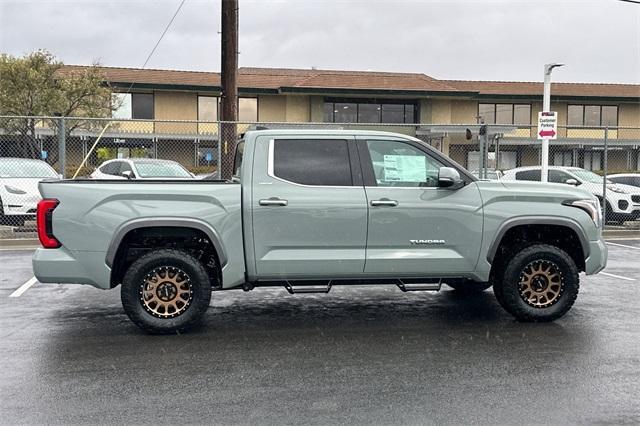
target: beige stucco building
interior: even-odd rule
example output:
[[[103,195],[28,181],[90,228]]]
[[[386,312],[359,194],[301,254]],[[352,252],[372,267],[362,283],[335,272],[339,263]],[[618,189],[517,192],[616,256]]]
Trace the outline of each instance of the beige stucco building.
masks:
[[[351,127],[366,128],[386,124],[383,129],[414,135],[436,146],[470,169],[477,164],[477,140],[467,141],[460,132],[432,132],[429,126],[437,124],[467,124],[480,122],[514,126],[514,130],[504,134],[498,139],[500,163],[496,166],[503,169],[532,164],[539,162],[539,143],[536,136],[537,117],[542,108],[542,83],[438,80],[423,74],[318,70],[241,68],[239,72],[239,119],[246,122],[279,123],[348,123]],[[165,120],[186,120],[195,122],[147,122],[123,123],[119,129],[166,139],[163,148],[184,152],[184,138],[200,138],[196,144],[202,147],[217,143],[220,89],[220,76],[216,73],[167,70],[150,70],[103,67],[105,82],[117,92],[122,107],[113,116],[124,119]],[[608,158],[610,170],[638,170],[640,162],[640,84],[552,83],[551,109],[558,112],[559,126],[558,140],[552,143],[550,162],[559,165],[574,165],[595,170],[603,168],[602,145],[606,126],[609,146],[614,147]],[[191,165],[199,163],[202,152],[191,149],[181,154],[179,160]]]

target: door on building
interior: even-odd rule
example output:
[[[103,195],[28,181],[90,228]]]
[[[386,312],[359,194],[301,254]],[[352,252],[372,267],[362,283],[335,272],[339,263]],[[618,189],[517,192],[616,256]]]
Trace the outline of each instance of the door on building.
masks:
[[[584,154],[583,168],[591,171],[596,170],[602,170],[602,152],[598,151],[585,151]]]
[[[396,276],[428,276],[432,274],[467,272],[474,271],[480,249],[483,219],[481,198],[476,184],[470,184],[456,190],[437,187],[439,168],[446,164],[426,147],[414,142],[390,137],[358,137],[358,150],[362,163],[366,194],[369,204],[369,222],[366,254],[365,273],[388,274]]]

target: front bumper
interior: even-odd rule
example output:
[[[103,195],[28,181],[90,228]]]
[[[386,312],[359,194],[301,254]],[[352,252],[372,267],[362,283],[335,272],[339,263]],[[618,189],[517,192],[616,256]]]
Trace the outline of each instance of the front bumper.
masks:
[[[41,198],[37,196],[30,195],[6,194],[2,197],[4,216],[28,216],[32,215],[35,219],[37,205]]]
[[[605,268],[607,263],[608,249],[604,240],[600,239],[598,240],[589,242],[590,253],[585,262],[585,273],[588,275],[596,274],[601,271]]]

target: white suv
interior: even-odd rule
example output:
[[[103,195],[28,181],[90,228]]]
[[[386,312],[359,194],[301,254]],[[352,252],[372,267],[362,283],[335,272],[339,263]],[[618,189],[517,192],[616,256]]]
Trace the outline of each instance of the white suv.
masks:
[[[578,186],[598,197],[601,203],[606,206],[607,218],[609,220],[621,222],[628,220],[634,220],[640,217],[640,203],[634,203],[631,195],[628,190],[610,182],[607,183],[606,200],[606,205],[603,201],[603,190],[604,178],[591,171],[576,167],[549,166],[548,183],[558,183]],[[516,180],[541,181],[541,170],[540,166],[534,166],[532,167],[523,167],[510,170],[504,172],[503,180]]]

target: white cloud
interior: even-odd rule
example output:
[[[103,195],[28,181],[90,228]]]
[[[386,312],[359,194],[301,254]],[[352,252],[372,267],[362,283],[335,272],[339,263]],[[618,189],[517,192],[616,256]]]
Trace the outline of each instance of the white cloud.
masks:
[[[240,0],[240,65],[251,66],[383,70],[421,72],[440,78],[512,80],[541,80],[543,63],[553,61],[564,62],[568,66],[556,71],[553,78],[559,81],[625,82],[640,83],[640,6],[611,0],[594,2],[574,1],[358,1],[318,0],[260,1]],[[140,66],[153,46],[178,5],[179,0],[95,1],[26,1],[0,0],[0,51],[18,55],[39,48],[47,48],[68,63],[89,63],[95,59],[112,66]],[[220,0],[187,0],[181,12],[147,67],[207,70],[220,70]]]

